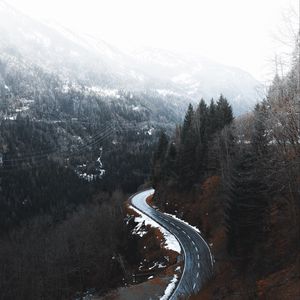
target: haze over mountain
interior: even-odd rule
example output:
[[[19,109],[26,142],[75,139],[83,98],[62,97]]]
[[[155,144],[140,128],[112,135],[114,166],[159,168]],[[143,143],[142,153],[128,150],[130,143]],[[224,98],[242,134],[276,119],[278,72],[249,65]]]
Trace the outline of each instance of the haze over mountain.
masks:
[[[280,23],[275,16],[283,0],[248,1],[120,0],[8,0],[0,0],[0,300],[7,300],[68,300],[125,298],[133,300],[154,299],[298,299],[300,283],[300,117],[299,113],[300,31],[296,22],[293,54],[289,55],[290,67],[269,75],[273,80],[264,97],[265,86],[239,67],[249,70],[261,80],[265,80],[260,71],[264,55],[268,52],[266,32]],[[204,56],[220,60],[222,65]],[[149,45],[138,48],[137,43]]]
[[[194,54],[183,54],[160,49],[142,49],[127,53],[103,41],[90,36],[75,33],[56,24],[44,24],[25,15],[15,9],[4,1],[0,1],[0,89],[12,89],[9,82],[14,78],[19,78],[19,84],[35,94],[49,86],[49,76],[55,76],[61,83],[62,88],[80,86],[84,86],[86,90],[112,99],[118,97],[120,90],[136,93],[149,93],[179,108],[180,111],[185,108],[188,102],[196,103],[203,97],[207,102],[212,98],[217,98],[221,93],[228,98],[232,105],[236,114],[240,114],[251,108],[255,102],[261,99],[262,85],[248,73],[240,69],[222,65]],[[47,79],[41,77],[41,73],[48,74]]]

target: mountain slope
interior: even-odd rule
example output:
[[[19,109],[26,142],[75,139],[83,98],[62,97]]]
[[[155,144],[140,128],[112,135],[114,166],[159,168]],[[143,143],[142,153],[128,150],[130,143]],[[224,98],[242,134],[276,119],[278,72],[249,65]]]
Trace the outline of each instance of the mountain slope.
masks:
[[[139,63],[142,67],[142,69],[146,70],[151,77],[159,78],[159,83],[163,83],[160,87],[167,93],[175,93],[181,96],[198,101],[202,98],[209,100],[212,98],[217,98],[220,94],[224,94],[231,101],[236,113],[240,113],[248,109],[261,97],[260,92],[263,86],[248,73],[237,68],[225,66],[212,61],[206,58],[192,54],[179,54],[174,52],[157,49],[146,49],[135,53]]]
[[[0,66],[2,70],[0,74],[0,89],[6,87],[10,88],[9,81],[7,84],[3,69],[9,70],[9,77],[20,77],[23,81],[34,82],[43,81],[40,77],[40,73],[50,74],[61,82],[60,86],[69,85],[77,85],[85,87],[86,91],[96,92],[101,95],[116,96],[116,90],[123,90],[135,93],[149,93],[178,108],[179,115],[189,102],[195,103],[204,97],[208,102],[212,97],[216,98],[222,93],[230,100],[237,114],[241,113],[251,107],[260,97],[257,91],[262,85],[249,74],[239,69],[225,66],[195,55],[180,54],[160,49],[144,49],[126,53],[107,43],[87,35],[78,34],[56,24],[44,24],[26,16],[12,7],[4,1],[0,1]],[[37,94],[48,82],[40,82],[34,89]],[[26,76],[31,76],[30,81],[26,80]]]

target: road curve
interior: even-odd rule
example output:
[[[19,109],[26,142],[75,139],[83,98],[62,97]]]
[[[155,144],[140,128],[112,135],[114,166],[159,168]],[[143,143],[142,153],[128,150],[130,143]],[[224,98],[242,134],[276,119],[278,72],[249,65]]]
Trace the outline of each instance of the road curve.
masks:
[[[197,231],[190,226],[172,217],[152,208],[152,207],[148,205],[146,201],[147,197],[154,193],[154,189],[148,189],[150,190],[143,191],[133,195],[130,199],[131,205],[141,212],[147,215],[162,226],[176,237],[181,246],[184,257],[184,267],[182,275],[174,291],[170,298],[171,300],[188,298],[192,294],[199,292],[205,282],[211,277],[213,268],[213,259],[208,245]]]

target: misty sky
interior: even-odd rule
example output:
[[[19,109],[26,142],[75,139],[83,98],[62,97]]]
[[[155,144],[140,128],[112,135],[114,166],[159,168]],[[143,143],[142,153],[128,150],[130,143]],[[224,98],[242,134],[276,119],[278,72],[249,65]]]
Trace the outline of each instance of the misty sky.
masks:
[[[297,7],[298,0],[161,0],[14,0],[9,0],[8,2],[30,15],[45,20],[45,19],[55,21],[74,30],[92,34],[116,45],[127,49],[142,45],[197,53],[228,65],[239,67],[251,73],[257,78],[263,81],[269,79],[274,70],[271,60],[283,50],[273,35],[282,35],[279,31],[288,31],[283,21],[283,16],[288,20],[292,19],[287,15],[292,7]]]

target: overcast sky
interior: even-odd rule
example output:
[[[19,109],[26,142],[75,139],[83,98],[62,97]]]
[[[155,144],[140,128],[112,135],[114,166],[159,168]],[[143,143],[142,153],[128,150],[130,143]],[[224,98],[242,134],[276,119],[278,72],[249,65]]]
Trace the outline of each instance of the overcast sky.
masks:
[[[225,64],[239,67],[251,73],[257,78],[264,81],[270,78],[271,62],[277,52],[282,51],[279,44],[273,39],[284,26],[282,21],[291,7],[297,7],[298,0],[150,0],[9,0],[8,2],[30,15],[42,19],[53,20],[74,30],[89,33],[121,47],[128,48],[141,45],[184,51],[195,52]]]

